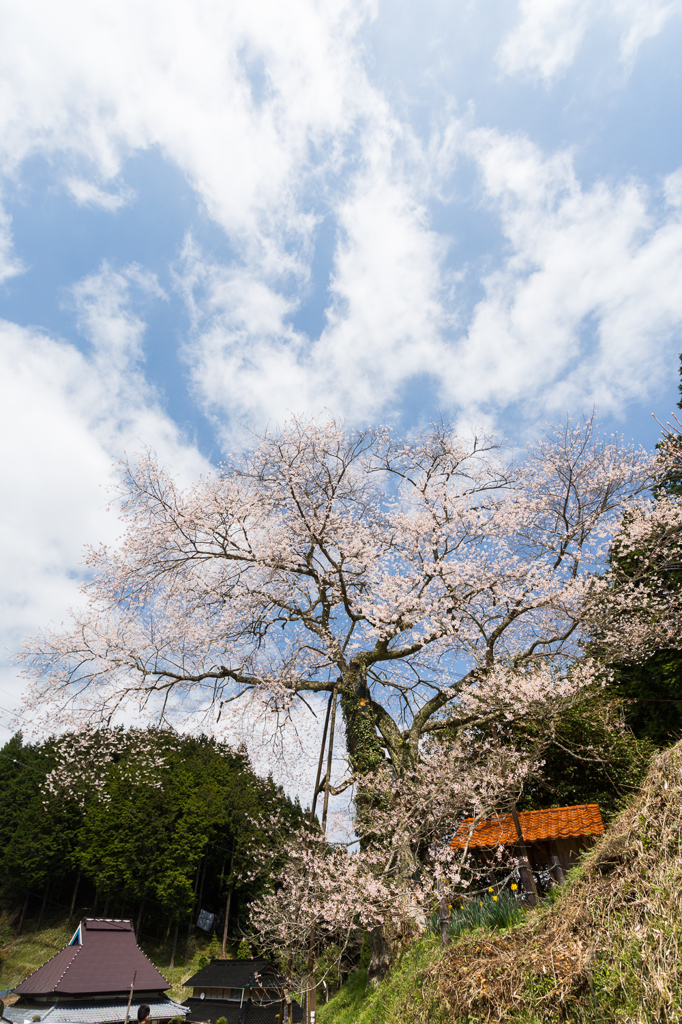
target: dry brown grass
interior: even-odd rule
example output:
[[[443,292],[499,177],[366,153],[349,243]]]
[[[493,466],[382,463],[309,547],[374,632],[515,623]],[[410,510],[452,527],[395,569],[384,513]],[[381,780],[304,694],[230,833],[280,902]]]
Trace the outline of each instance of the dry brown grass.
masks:
[[[430,969],[454,1020],[550,1022],[615,1022],[645,1024],[682,1022],[682,959],[681,954],[682,898],[682,742],[657,757],[634,803],[616,819],[600,842],[589,852],[567,885],[553,902],[530,915],[527,922],[501,937],[475,935],[457,943]]]

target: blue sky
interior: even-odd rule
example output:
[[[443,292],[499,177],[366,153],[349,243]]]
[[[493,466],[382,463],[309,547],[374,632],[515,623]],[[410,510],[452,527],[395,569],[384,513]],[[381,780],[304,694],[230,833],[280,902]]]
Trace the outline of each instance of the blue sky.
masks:
[[[3,429],[3,637],[9,649],[77,601],[82,544],[116,539],[116,521],[105,505],[115,459],[148,443],[186,480],[206,471],[251,430],[281,421],[291,412],[331,412],[352,424],[388,422],[408,432],[438,414],[467,427],[485,425],[522,442],[548,421],[597,409],[603,423],[651,447],[658,431],[650,413],[666,418],[675,404],[682,318],[682,0],[473,0],[456,4],[427,0],[289,0],[163,0],[66,0],[58,5],[32,0],[6,0],[0,4],[0,346]],[[21,686],[9,665],[0,677],[0,705],[12,706]]]

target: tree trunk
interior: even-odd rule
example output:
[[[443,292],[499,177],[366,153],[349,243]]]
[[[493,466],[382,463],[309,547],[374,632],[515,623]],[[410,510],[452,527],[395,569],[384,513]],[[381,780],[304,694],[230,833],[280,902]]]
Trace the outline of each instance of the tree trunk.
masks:
[[[73,891],[70,907],[70,911],[68,921],[68,926],[70,926],[72,920],[78,888],[80,880],[80,871],[78,871]]]
[[[173,945],[169,967],[172,969],[174,968],[174,963],[177,945],[178,932],[179,928],[179,922],[180,921],[176,920],[174,934]]]
[[[136,924],[135,932],[136,940],[139,936],[143,914],[145,900],[142,898]]]
[[[236,846],[236,840],[233,840],[229,873],[230,881],[228,888],[226,901],[225,916],[222,943],[222,950],[221,957],[226,960],[226,948],[228,931],[229,917],[231,902],[234,886],[234,861]]]
[[[46,880],[44,892],[39,915],[36,931],[39,931],[41,927],[46,904],[49,883],[49,879]]]
[[[23,906],[20,920],[17,933],[18,936],[22,934],[23,926],[27,908],[29,901],[29,895],[27,894],[25,898]]]
[[[377,985],[386,975],[398,953],[401,935],[399,930],[393,922],[388,921],[382,926],[377,926],[369,931],[371,953],[368,971],[368,984]]]
[[[445,946],[449,944],[450,911],[447,897],[441,897],[439,901],[439,922],[442,945]]]
[[[187,960],[189,949],[192,925],[192,919],[197,898],[198,885],[199,881],[201,867],[202,865],[200,859],[195,877],[193,900],[192,905],[190,910],[188,926],[185,948],[185,960]]]

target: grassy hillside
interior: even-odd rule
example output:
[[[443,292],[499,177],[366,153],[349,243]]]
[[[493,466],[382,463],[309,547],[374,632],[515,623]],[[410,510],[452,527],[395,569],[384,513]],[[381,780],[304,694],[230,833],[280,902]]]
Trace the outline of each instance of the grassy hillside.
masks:
[[[7,917],[0,917],[0,990],[14,987],[49,959],[69,942],[75,929],[75,921],[69,928],[65,917],[36,932],[31,930],[17,938]],[[170,970],[171,944],[157,944],[141,941],[139,945],[173,986],[169,993],[174,999],[184,999],[188,993],[183,993],[182,983],[197,970],[199,957],[208,954],[209,940],[200,936],[193,936],[190,949],[191,959],[185,964],[182,958],[176,955],[177,966]],[[236,952],[228,947],[227,956],[235,956]]]
[[[405,952],[398,967],[377,988],[368,989],[366,985],[367,970],[357,971],[326,1006],[318,1006],[317,1024],[393,1024],[398,1021],[434,1024],[452,1020],[452,1015],[447,1013],[438,990],[438,985],[432,973],[432,967],[442,959],[440,941],[428,937]]]
[[[620,815],[553,900],[529,915],[522,924],[502,934],[478,930],[467,935],[443,951],[433,939],[424,940],[408,951],[392,974],[372,994],[366,991],[364,974],[358,974],[319,1014],[320,1024],[386,1024],[397,1019],[406,1024],[429,1021],[491,1021],[544,1024],[566,1021],[578,1024],[682,1024],[682,742],[657,757],[634,803]]]

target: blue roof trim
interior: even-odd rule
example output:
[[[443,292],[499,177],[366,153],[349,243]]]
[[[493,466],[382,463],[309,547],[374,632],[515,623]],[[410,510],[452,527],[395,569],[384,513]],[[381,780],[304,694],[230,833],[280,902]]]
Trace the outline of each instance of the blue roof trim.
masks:
[[[82,945],[81,926],[79,925],[74,935],[68,945],[78,945],[78,946]]]

